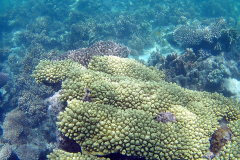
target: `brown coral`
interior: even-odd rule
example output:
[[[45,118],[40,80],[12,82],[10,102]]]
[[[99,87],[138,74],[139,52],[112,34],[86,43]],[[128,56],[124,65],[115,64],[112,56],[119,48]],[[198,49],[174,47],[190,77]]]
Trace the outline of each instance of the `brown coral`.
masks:
[[[212,137],[210,141],[211,145],[210,147],[210,151],[214,153],[216,155],[227,142],[231,140],[232,133],[230,129],[229,129],[227,125],[225,125],[221,126],[217,131],[216,130]]]

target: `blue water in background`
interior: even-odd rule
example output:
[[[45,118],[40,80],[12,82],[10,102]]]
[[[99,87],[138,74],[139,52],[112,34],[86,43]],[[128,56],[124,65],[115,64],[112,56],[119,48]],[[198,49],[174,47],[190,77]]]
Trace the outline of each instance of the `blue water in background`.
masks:
[[[219,63],[219,66],[215,68],[204,68],[199,71],[200,77],[204,77],[206,82],[197,82],[201,85],[197,89],[196,79],[186,80],[188,75],[198,68],[190,69],[179,73],[176,72],[173,78],[169,73],[168,81],[177,83],[183,87],[196,90],[222,93],[226,96],[231,97],[236,99],[240,99],[240,73],[239,69],[240,63],[240,44],[238,35],[234,34],[240,30],[240,2],[236,0],[176,0],[131,0],[38,0],[0,0],[0,72],[8,73],[9,79],[6,83],[0,90],[1,94],[0,121],[1,127],[8,113],[13,113],[17,114],[16,110],[21,111],[22,116],[28,119],[29,127],[22,124],[21,128],[20,135],[13,135],[15,141],[3,137],[3,126],[0,131],[0,150],[6,142],[13,146],[12,151],[11,159],[26,159],[31,156],[37,159],[45,159],[47,154],[56,146],[56,127],[47,112],[48,107],[44,104],[44,100],[53,95],[55,90],[42,84],[38,84],[31,78],[31,74],[37,64],[43,59],[51,59],[56,56],[65,54],[68,50],[72,50],[89,47],[99,41],[112,41],[127,46],[131,51],[129,58],[135,59],[148,66],[154,66],[167,72],[175,67],[164,68],[161,60],[174,53],[178,53],[178,56],[184,54],[188,48],[192,48],[198,59],[194,62],[198,63],[205,61],[209,62]],[[204,24],[205,27],[212,26],[208,23],[203,23],[207,20],[215,22],[217,18],[223,18],[226,22],[226,26],[221,30],[234,30],[226,37],[234,40],[230,42],[215,36],[218,42],[213,42],[214,45],[205,46],[205,41],[199,45],[183,44],[181,40],[177,41],[173,36],[173,32],[181,25],[197,27]],[[212,70],[217,69],[222,73],[213,76]],[[220,64],[225,67],[220,68]],[[221,59],[221,62],[215,59]],[[181,76],[186,78],[181,79]]]

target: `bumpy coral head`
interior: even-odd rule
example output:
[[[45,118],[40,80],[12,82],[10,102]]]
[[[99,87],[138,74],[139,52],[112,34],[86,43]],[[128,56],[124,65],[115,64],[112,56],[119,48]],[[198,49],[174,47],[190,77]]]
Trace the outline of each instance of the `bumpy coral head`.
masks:
[[[4,86],[7,82],[9,79],[9,75],[5,73],[1,72],[0,73],[0,88]]]
[[[165,123],[169,122],[173,122],[177,121],[177,120],[176,116],[172,115],[174,114],[170,112],[160,112],[157,116],[156,118],[155,116],[155,119],[156,121]]]

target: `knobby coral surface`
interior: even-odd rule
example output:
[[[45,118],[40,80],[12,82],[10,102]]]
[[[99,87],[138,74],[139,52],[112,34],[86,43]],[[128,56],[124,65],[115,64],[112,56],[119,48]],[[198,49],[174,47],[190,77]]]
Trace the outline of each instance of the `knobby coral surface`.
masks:
[[[209,139],[212,135],[220,126],[218,121],[225,117],[234,136],[231,141],[223,147],[219,154],[221,158],[227,158],[231,157],[240,158],[239,145],[239,122],[240,116],[239,103],[236,101],[215,93],[200,92],[184,89],[172,83],[168,83],[163,80],[164,74],[152,68],[148,68],[133,60],[110,56],[98,57],[93,57],[87,69],[76,63],[71,61],[61,61],[57,62],[45,61],[41,61],[32,75],[38,82],[48,82],[54,83],[56,78],[62,82],[62,88],[60,92],[62,101],[68,101],[68,106],[59,115],[57,124],[59,131],[67,137],[74,140],[81,145],[84,154],[93,155],[106,155],[112,153],[119,153],[127,155],[132,155],[149,159],[201,159],[208,151],[210,147]],[[161,112],[172,113],[174,117],[173,123],[165,123],[156,121],[155,118]],[[92,98],[92,102],[82,100],[86,93],[86,88],[91,92],[88,96]]]

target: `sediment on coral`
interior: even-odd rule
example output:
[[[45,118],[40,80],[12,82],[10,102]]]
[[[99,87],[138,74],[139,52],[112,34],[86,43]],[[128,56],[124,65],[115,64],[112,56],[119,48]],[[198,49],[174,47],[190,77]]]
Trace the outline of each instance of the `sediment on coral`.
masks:
[[[71,62],[73,67],[63,73],[63,77],[58,78],[63,80],[61,92],[61,99],[68,102],[68,104],[64,111],[59,113],[57,124],[59,131],[67,137],[74,140],[81,145],[84,154],[97,155],[106,155],[112,153],[120,153],[126,155],[131,155],[148,159],[201,159],[210,148],[210,144],[209,139],[212,135],[219,127],[219,120],[225,117],[229,124],[229,128],[233,131],[233,136],[238,136],[238,132],[239,126],[235,124],[239,121],[240,117],[239,103],[233,100],[216,93],[200,92],[184,89],[175,84],[165,82],[161,77],[162,73],[146,67],[133,60],[125,59],[112,56],[94,56],[87,69],[82,67]],[[33,76],[38,82],[43,82],[51,76],[51,68],[60,63],[62,64],[59,69],[63,68],[68,65],[67,61],[53,62],[46,61],[40,63],[36,70],[34,71]],[[240,142],[237,138],[232,141],[235,146],[228,148],[225,147],[219,156],[224,159],[230,155],[240,158],[240,154],[237,148]],[[155,117],[161,112],[171,112],[175,118],[170,123],[156,122]],[[89,97],[93,97],[92,102],[82,100],[86,93],[85,88],[90,91]],[[47,70],[41,67],[45,62],[54,64]],[[158,76],[149,76],[151,75],[160,75]]]

